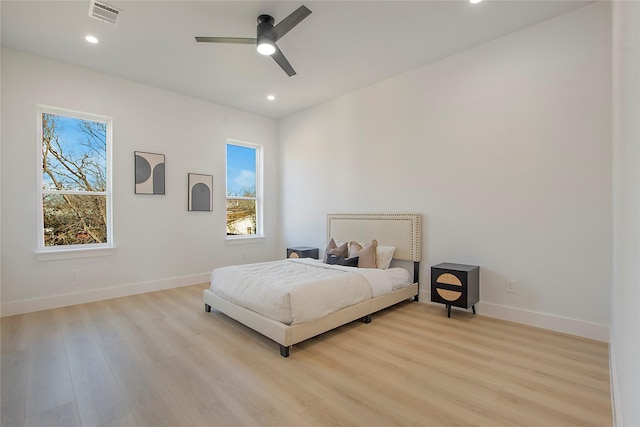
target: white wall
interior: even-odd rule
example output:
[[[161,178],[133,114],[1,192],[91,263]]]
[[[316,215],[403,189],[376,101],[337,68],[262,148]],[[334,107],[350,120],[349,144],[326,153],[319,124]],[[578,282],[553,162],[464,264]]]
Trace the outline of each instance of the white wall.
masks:
[[[640,2],[616,1],[613,7],[613,32],[614,130],[614,195],[613,272],[610,357],[614,400],[617,426],[640,426],[640,338],[640,222],[640,120],[640,23]]]
[[[604,3],[594,4],[366,88],[280,120],[282,246],[295,245],[326,246],[325,214],[345,212],[420,212],[423,216],[424,241],[421,268],[421,299],[429,300],[429,266],[445,261],[481,265],[481,301],[478,312],[607,341],[610,310],[612,255],[611,41],[610,6]],[[516,293],[505,292],[506,279],[516,280]]]
[[[2,106],[2,306],[4,315],[167,287],[206,282],[213,268],[223,265],[272,259],[277,256],[278,166],[277,121],[43,58],[3,47],[1,64]],[[48,105],[113,117],[113,197],[116,253],[112,256],[54,261],[38,261],[35,256],[38,200],[36,191],[38,168],[37,159],[36,104]],[[227,245],[225,239],[225,145],[228,138],[264,145],[267,168],[265,172],[265,240],[261,243],[246,245]],[[134,195],[134,154],[136,150],[166,154],[166,196]],[[214,212],[187,212],[187,176],[189,172],[214,175]],[[71,269],[79,269],[79,281],[71,281]]]

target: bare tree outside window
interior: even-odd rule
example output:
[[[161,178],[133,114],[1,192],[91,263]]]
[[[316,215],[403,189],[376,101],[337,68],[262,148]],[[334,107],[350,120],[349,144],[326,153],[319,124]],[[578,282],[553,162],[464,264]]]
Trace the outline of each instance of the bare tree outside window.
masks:
[[[44,247],[108,243],[109,237],[108,223],[107,152],[107,122],[97,121],[43,112],[42,119],[42,197]]]
[[[228,196],[227,201],[227,234],[230,235],[256,234],[256,210],[255,193],[245,193],[241,196]]]

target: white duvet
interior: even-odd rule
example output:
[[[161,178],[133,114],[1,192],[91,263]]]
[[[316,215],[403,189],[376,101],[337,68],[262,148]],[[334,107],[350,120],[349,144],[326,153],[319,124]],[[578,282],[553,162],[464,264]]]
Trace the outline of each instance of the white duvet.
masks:
[[[211,277],[211,291],[222,298],[272,319],[287,324],[293,324],[313,321],[346,307],[392,291],[411,284],[410,272],[402,268],[378,269],[366,269],[325,264],[318,260],[303,258],[225,267],[214,270]]]

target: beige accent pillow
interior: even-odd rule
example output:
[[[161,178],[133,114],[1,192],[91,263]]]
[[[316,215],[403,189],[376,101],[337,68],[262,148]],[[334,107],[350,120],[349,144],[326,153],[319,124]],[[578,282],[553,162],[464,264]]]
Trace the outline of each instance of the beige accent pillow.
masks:
[[[377,240],[373,240],[364,246],[352,240],[349,244],[349,258],[355,257],[359,257],[358,268],[376,268],[376,256]]]
[[[333,237],[325,250],[324,262],[326,263],[329,255],[333,255],[342,257],[347,258],[348,256],[348,243],[345,243],[339,246],[335,243]]]

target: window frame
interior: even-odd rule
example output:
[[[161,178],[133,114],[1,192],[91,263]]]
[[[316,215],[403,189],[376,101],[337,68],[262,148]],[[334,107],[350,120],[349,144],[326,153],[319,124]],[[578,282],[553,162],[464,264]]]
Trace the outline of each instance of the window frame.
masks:
[[[263,214],[263,201],[264,171],[263,164],[264,148],[262,145],[233,139],[227,139],[225,146],[225,232],[227,243],[257,242],[264,238]],[[256,153],[256,194],[255,198],[247,197],[228,197],[228,146],[233,145],[247,148],[254,149]],[[256,210],[256,234],[228,235],[226,230],[227,224],[227,207],[229,199],[250,200],[255,200]]]
[[[36,256],[41,260],[59,259],[81,257],[111,255],[115,248],[113,226],[112,154],[113,122],[112,117],[45,105],[37,105],[37,182],[38,188],[37,195],[38,219],[37,230],[37,245]],[[106,132],[105,138],[106,178],[106,191],[100,192],[93,192],[70,190],[45,190],[43,176],[43,155],[42,151],[43,137],[43,114],[50,114],[82,120],[86,120],[104,123]],[[43,198],[45,194],[61,194],[94,195],[106,196],[106,211],[107,243],[92,243],[50,246],[45,246],[44,213]]]

